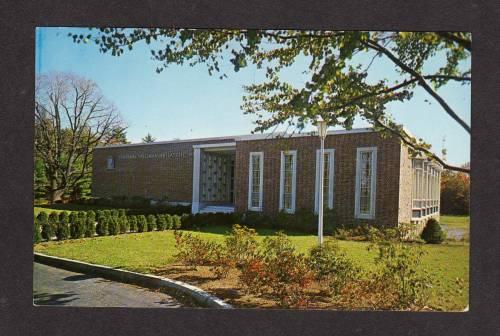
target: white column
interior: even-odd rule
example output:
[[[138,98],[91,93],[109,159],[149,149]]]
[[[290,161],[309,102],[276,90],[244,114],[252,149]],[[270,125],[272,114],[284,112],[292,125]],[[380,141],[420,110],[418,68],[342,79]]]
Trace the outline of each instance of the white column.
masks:
[[[191,213],[195,214],[199,212],[199,197],[200,175],[200,148],[194,148],[193,159],[193,181],[192,192],[193,190],[192,197],[192,208]]]
[[[323,202],[324,194],[324,138],[321,138],[321,144],[319,164],[319,170],[320,168],[319,177],[319,195],[318,200],[319,198],[318,211],[318,242],[321,246],[323,243],[323,214],[324,200]]]

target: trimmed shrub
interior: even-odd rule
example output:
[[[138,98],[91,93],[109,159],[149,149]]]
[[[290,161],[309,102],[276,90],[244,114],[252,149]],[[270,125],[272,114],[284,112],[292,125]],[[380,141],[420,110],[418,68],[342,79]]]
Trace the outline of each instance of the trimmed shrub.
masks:
[[[361,271],[360,269],[355,266],[344,251],[341,251],[337,243],[333,241],[327,241],[322,245],[315,246],[310,251],[308,261],[310,269],[314,272],[314,276],[317,281],[326,283],[331,295],[336,296],[340,294],[342,289],[349,283],[357,279]]]
[[[48,241],[51,240],[54,235],[53,227],[49,224],[48,220],[48,216],[46,212],[42,211],[37,217],[39,224],[41,227],[41,234],[42,238]]]
[[[87,212],[83,211],[79,211],[78,210],[77,215],[85,224],[87,217]]]
[[[312,210],[306,209],[298,209],[292,217],[291,221],[286,229],[291,229],[297,231],[308,233],[312,233],[317,232],[317,217]]]
[[[191,216],[193,215],[189,214],[182,214],[181,217],[181,224],[182,228],[189,228],[190,226]],[[172,224],[172,229],[173,227],[173,217],[171,214]]]
[[[272,219],[268,216],[260,212],[250,211],[240,214],[235,214],[234,219],[236,223],[240,223],[248,227],[257,228],[269,228],[273,227],[274,223]]]
[[[108,234],[111,235],[117,235],[119,232],[119,218],[117,217],[113,217],[113,216],[109,219],[108,224]]]
[[[109,220],[103,212],[102,214],[99,218],[98,216],[98,220],[96,228],[96,233],[100,236],[106,236],[108,233],[108,224]]]
[[[71,222],[70,226],[70,230],[71,238],[74,239],[82,238],[84,234],[85,230],[85,223],[82,218],[76,215]]]
[[[284,229],[289,229],[291,225],[290,224],[293,220],[294,215],[286,213],[283,209],[273,218],[273,224],[274,228],[283,230]]]
[[[167,226],[165,215],[160,214],[158,215],[157,216],[157,222],[156,220],[157,225],[157,229],[158,231],[162,231],[166,229],[166,224]]]
[[[118,209],[118,213],[119,217],[125,217],[126,215],[126,210],[124,209]]]
[[[52,231],[55,233],[57,229],[59,222],[59,215],[57,212],[53,211],[49,214],[48,218],[48,222],[51,226],[52,227]]]
[[[103,213],[105,217],[109,220],[109,218],[111,218],[112,217],[111,212],[111,210],[107,209],[102,211],[104,212]]]
[[[77,232],[76,224],[78,217],[76,212],[70,212],[69,217],[69,224],[70,236],[73,240],[74,239],[78,237],[75,237],[77,233],[76,230]]]
[[[130,215],[132,216],[128,216],[129,230],[131,232],[137,232],[138,228],[137,227],[137,217],[134,215]]]
[[[165,229],[169,230],[173,229],[173,219],[171,215],[168,214],[164,215],[164,216],[166,224]],[[182,221],[182,216],[181,218],[181,223]]]
[[[141,215],[137,216],[137,232],[143,232],[147,229],[147,225],[146,218],[144,215]]]
[[[94,211],[91,210],[87,212],[84,236],[87,237],[94,237],[96,229],[95,225],[95,221],[96,215]]]
[[[172,218],[172,228],[176,230],[181,228],[181,217],[177,215],[173,215]]]
[[[156,216],[151,214],[147,216],[147,231],[154,231],[156,228]]]
[[[128,219],[126,215],[120,215],[120,221],[119,225],[120,233],[124,234],[125,233],[129,230],[129,226]]]
[[[41,228],[38,218],[35,218],[34,220],[33,237],[33,241],[35,244],[40,242],[42,241]]]
[[[109,212],[111,212],[111,217],[115,218],[115,219],[119,217],[119,210],[117,209],[113,209]]]
[[[66,211],[59,213],[59,223],[57,226],[56,232],[55,233],[58,240],[65,240],[70,238],[69,225],[69,213]]]
[[[425,227],[421,234],[421,238],[427,243],[434,244],[439,244],[443,242],[446,237],[445,233],[436,219],[432,218],[430,218],[427,222]]]

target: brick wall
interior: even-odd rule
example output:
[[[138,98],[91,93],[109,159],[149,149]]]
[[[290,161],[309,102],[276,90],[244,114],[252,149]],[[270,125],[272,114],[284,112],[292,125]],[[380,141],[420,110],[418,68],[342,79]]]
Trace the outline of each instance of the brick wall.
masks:
[[[392,226],[398,224],[400,164],[401,144],[396,138],[384,139],[374,132],[352,133],[332,135],[328,136],[325,141],[325,149],[335,148],[334,204],[339,220],[345,223],[361,222],[384,226]],[[281,150],[297,150],[296,209],[306,208],[314,210],[316,155],[316,151],[320,146],[320,141],[317,136],[300,137],[260,140],[238,141],[236,149],[235,186],[237,186],[235,191],[236,207],[238,211],[246,211],[248,201],[248,181],[249,153],[263,151],[264,158],[263,212],[270,214],[276,214],[279,210],[280,168]],[[374,220],[360,220],[354,218],[356,155],[358,147],[372,147],[377,146],[376,212]]]
[[[412,215],[412,193],[413,183],[412,179],[413,177],[412,160],[408,151],[408,147],[402,144],[401,149],[400,178],[399,189],[399,223],[410,223]]]
[[[202,141],[197,140],[157,144],[109,147],[96,149],[93,154],[93,171],[92,194],[95,197],[128,196],[128,197],[137,196],[160,199],[165,198],[170,201],[181,202],[191,202],[192,196],[193,152],[193,145],[234,141],[234,138],[219,139]],[[106,170],[106,161],[108,156],[113,156],[115,161],[115,170]],[[159,157],[143,158],[122,158],[126,156],[156,155],[155,154],[164,155]]]

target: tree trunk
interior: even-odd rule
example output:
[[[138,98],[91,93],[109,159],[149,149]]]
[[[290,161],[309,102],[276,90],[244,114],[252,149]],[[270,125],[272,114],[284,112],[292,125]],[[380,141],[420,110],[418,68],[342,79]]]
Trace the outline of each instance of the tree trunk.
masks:
[[[50,180],[50,189],[48,195],[48,199],[50,203],[54,203],[57,202],[62,201],[62,197],[64,193],[64,190],[60,189],[57,184],[57,180],[53,178],[53,179]]]

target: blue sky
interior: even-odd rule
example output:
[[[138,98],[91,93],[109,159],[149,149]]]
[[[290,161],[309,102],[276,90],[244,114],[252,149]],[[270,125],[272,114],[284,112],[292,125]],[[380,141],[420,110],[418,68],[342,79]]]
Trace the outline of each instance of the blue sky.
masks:
[[[230,63],[221,68],[227,68],[228,78],[221,80],[216,76],[209,76],[205,66],[171,66],[160,74],[155,73],[157,63],[150,58],[149,46],[141,45],[119,57],[99,53],[96,45],[76,44],[67,36],[69,32],[88,32],[87,28],[37,28],[36,41],[36,74],[54,71],[67,71],[95,80],[106,97],[116,105],[128,126],[127,137],[131,142],[138,142],[149,132],[159,141],[175,139],[248,134],[254,127],[254,117],[243,113],[240,107],[244,93],[243,86],[264,80],[263,73],[251,65],[235,74]],[[446,137],[447,159],[451,164],[461,164],[470,160],[470,136],[455,122],[422,89],[418,89],[410,102],[390,104],[389,110],[398,122],[402,123],[415,135],[432,144],[434,152],[441,153],[443,138]],[[471,106],[470,86],[462,86],[452,83],[438,91],[461,117],[470,124]],[[394,74],[394,67],[387,62],[378,61],[372,66],[370,75],[374,78],[385,76],[389,78]],[[304,81],[304,75],[298,71],[299,66],[284,72],[283,78],[298,86]],[[354,127],[368,127],[367,123],[362,120],[357,120]],[[428,70],[440,66],[437,60]]]

